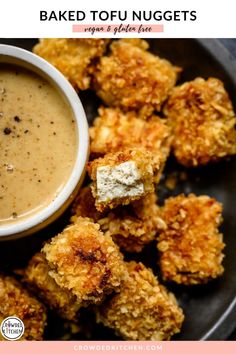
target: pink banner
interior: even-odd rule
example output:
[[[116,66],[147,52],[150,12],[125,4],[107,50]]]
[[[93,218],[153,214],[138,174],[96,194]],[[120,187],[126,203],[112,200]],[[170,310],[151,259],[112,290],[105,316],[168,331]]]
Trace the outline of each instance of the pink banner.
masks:
[[[54,342],[52,341],[48,342],[44,341],[40,342],[29,342],[24,341],[20,342],[0,342],[0,353],[7,354],[31,354],[54,353],[58,354],[81,353],[112,353],[116,354],[131,353],[138,354],[142,353],[149,354],[153,353],[174,354],[197,354],[201,353],[214,354],[224,354],[222,353],[232,354],[236,354],[236,342],[227,341],[207,342],[193,341],[185,342],[181,341],[177,342],[172,341],[168,342],[141,342],[143,341],[135,342],[121,341],[117,342],[105,341],[101,342],[95,341],[60,341]]]
[[[158,25],[154,24],[145,25],[143,24],[115,24],[109,25],[105,24],[100,25],[92,24],[82,25],[78,24],[74,24],[73,26],[72,24],[72,32],[77,33],[90,33],[94,34],[111,33],[115,34],[122,33],[122,34],[129,33],[150,33],[154,32],[156,33],[160,33],[164,32],[164,26],[161,24]]]

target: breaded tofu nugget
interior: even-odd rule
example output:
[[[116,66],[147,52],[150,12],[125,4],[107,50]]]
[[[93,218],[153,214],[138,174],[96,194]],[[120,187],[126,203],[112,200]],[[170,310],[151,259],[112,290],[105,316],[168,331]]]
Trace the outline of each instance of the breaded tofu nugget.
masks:
[[[174,66],[168,61],[157,56],[147,51],[149,45],[146,41],[139,39],[122,39],[112,42],[110,55],[101,57],[100,63],[98,65],[94,77],[94,84],[97,95],[109,106],[119,107],[125,110],[137,110],[143,118],[150,116],[154,110],[160,111],[163,103],[167,98],[170,91],[175,85],[180,69]]]
[[[166,225],[160,216],[160,209],[157,204],[157,197],[154,192],[147,195],[139,200],[131,202],[128,206],[119,206],[110,211],[108,211],[101,213],[96,210],[95,204],[95,200],[91,192],[91,188],[88,186],[82,189],[79,194],[74,203],[72,210],[73,215],[71,221],[76,223],[78,216],[88,217],[99,223],[103,232],[108,233],[116,244],[124,251],[131,252],[138,252],[142,251],[143,247],[155,239],[156,234],[161,232]]]
[[[201,77],[194,80],[174,88],[166,106],[165,105],[164,111],[173,129],[173,151],[180,164],[187,166],[194,166],[207,164],[209,162],[218,160],[226,156],[236,154],[236,132],[235,128],[236,120],[232,104],[222,82],[218,79],[212,78],[205,80]]]
[[[83,90],[90,88],[91,75],[94,69],[94,65],[98,58],[102,56],[110,39],[99,39],[95,38],[91,39],[80,38],[76,39],[62,38],[52,38],[50,39],[40,39],[38,44],[35,45],[33,49],[34,52],[48,61],[64,74],[64,75],[71,83],[74,87]]]
[[[218,228],[222,220],[222,205],[213,198],[206,196],[196,196],[193,194],[186,196],[182,194],[176,197],[172,197],[166,200],[162,215],[167,227],[160,235],[158,241],[158,249],[160,252],[160,265],[163,277],[166,281],[173,281],[183,284],[198,284],[205,283],[221,275],[224,270],[222,263],[223,255],[222,251],[224,247],[223,237]]]
[[[42,340],[43,338],[44,328],[46,324],[46,311],[45,307],[24,288],[15,278],[10,276],[6,276],[1,274],[0,277],[0,323],[6,318],[10,316],[15,316],[22,320],[24,324],[25,330],[23,335],[19,340]],[[0,340],[5,340],[1,333],[0,334]]]
[[[108,233],[119,247],[123,250],[129,252],[141,252],[144,246],[148,244],[155,239],[156,235],[162,231],[165,227],[165,223],[160,216],[160,209],[157,205],[157,195],[153,192],[138,200],[132,202],[128,205],[118,207],[109,212],[106,217],[98,221],[103,231]]]
[[[108,300],[104,302],[101,306],[96,309],[96,314],[97,322],[109,327],[115,330],[116,334],[127,340],[169,340],[171,336],[180,331],[184,316],[182,311],[179,307],[173,294],[168,292],[166,288],[160,284],[150,269],[146,268],[142,263],[133,262],[127,263],[128,272],[129,276],[122,286],[120,292]]]
[[[106,154],[103,158],[99,158],[93,161],[88,164],[88,172],[92,181],[92,193],[95,199],[95,205],[98,211],[102,211],[109,207],[109,208],[113,208],[121,204],[125,205],[130,203],[131,201],[139,199],[149,193],[154,192],[154,173],[152,155],[144,148],[128,149],[113,153]]]
[[[42,300],[50,309],[54,310],[63,318],[69,320],[78,321],[78,311],[81,304],[77,302],[77,297],[68,290],[62,287],[60,287],[50,275],[50,269],[47,262],[44,254],[40,252],[33,256],[28,265],[24,271],[23,278],[23,282],[25,282],[33,292],[39,296]]]
[[[144,147],[152,154],[154,165],[158,171],[161,164],[162,170],[169,154],[172,137],[171,132],[166,119],[162,119],[157,116],[153,115],[146,121],[142,119],[141,120],[135,111],[124,113],[118,108],[106,108],[102,107],[98,110],[99,116],[94,120],[93,125],[90,129],[91,146],[90,147],[91,156],[94,157],[103,156],[110,152],[116,152],[125,148]],[[158,182],[160,175],[160,171],[156,176],[156,182]]]
[[[97,304],[103,301],[106,295],[119,290],[120,284],[125,276],[126,270],[123,262],[123,258],[117,247],[110,236],[103,234],[100,230],[100,225],[93,223],[90,219],[84,218],[80,218],[77,223],[69,226],[61,233],[55,237],[43,247],[42,251],[50,268],[49,275],[54,279],[58,286],[71,292],[71,294],[76,296],[77,302],[81,306],[86,306],[90,304]]]

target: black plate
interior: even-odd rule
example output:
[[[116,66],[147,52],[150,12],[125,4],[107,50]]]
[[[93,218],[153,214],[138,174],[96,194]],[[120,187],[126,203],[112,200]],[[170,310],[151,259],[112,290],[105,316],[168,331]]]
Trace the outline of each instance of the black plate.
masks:
[[[201,168],[188,170],[188,181],[179,185],[171,194],[175,195],[181,192],[201,194],[207,194],[214,197],[224,204],[224,222],[222,226],[222,230],[226,244],[224,264],[225,270],[223,277],[206,285],[186,287],[173,285],[169,286],[175,293],[181,306],[183,307],[186,317],[181,334],[175,337],[179,340],[217,340],[227,338],[236,325],[236,213],[236,158]],[[197,76],[205,77],[214,76],[223,80],[236,108],[236,61],[225,48],[216,40],[170,39],[149,40],[151,51],[170,60],[174,63],[184,68],[181,81],[191,80]],[[62,218],[49,228],[37,235],[20,240],[1,242],[0,247],[0,267],[8,270],[26,263],[30,256],[38,250],[44,240],[58,232],[66,223],[68,219],[67,212]],[[80,94],[90,123],[96,114],[96,109],[100,102],[93,93],[88,91]],[[49,317],[49,325],[46,332],[46,339],[59,339],[65,332],[62,322],[57,320],[52,313]],[[149,245],[141,256],[134,255],[133,258],[142,260],[145,264],[153,266],[155,272],[159,273],[156,264],[156,254],[155,245]],[[108,330],[100,326],[94,325],[89,330],[91,340],[105,340],[118,339]],[[11,44],[31,50],[35,40],[29,39],[1,39],[0,43]],[[174,170],[185,170],[175,163],[174,159],[170,159],[165,170],[165,176]],[[159,193],[161,199],[171,195],[162,182]],[[85,312],[86,326],[90,327],[89,322],[93,320]],[[76,335],[69,338],[78,339],[86,339],[85,335]]]

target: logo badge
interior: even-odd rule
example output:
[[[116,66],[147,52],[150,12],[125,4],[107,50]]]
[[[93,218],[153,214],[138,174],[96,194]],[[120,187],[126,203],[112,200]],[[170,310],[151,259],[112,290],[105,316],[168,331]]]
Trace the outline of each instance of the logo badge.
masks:
[[[4,338],[8,340],[14,341],[19,339],[23,336],[25,328],[24,329],[24,324],[20,318],[13,316],[11,316],[6,318],[2,321],[0,328],[1,333]]]

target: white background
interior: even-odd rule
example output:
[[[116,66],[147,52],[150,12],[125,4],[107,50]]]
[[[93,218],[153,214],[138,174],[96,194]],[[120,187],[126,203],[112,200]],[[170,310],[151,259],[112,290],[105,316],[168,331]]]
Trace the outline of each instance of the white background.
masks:
[[[55,1],[49,0],[0,0],[0,37],[13,38],[26,37],[24,38],[43,37],[82,37],[82,34],[72,34],[72,22],[39,22],[39,10],[81,10],[89,12],[89,10],[164,10],[196,10],[199,18],[195,21],[181,22],[156,22],[156,24],[164,24],[164,32],[159,34],[155,33],[151,36],[163,38],[166,37],[171,37],[175,38],[180,37],[210,37],[236,37],[236,2],[233,0],[216,1],[210,0],[166,0],[158,1],[142,0],[144,1],[136,0],[117,1],[111,0],[83,0],[59,0]],[[83,23],[91,23],[91,18],[87,18]],[[84,36],[92,36],[86,33]],[[134,33],[128,36],[134,37]],[[151,21],[152,25],[156,21]],[[149,33],[146,37],[151,37]],[[125,37],[122,33],[121,37]]]

